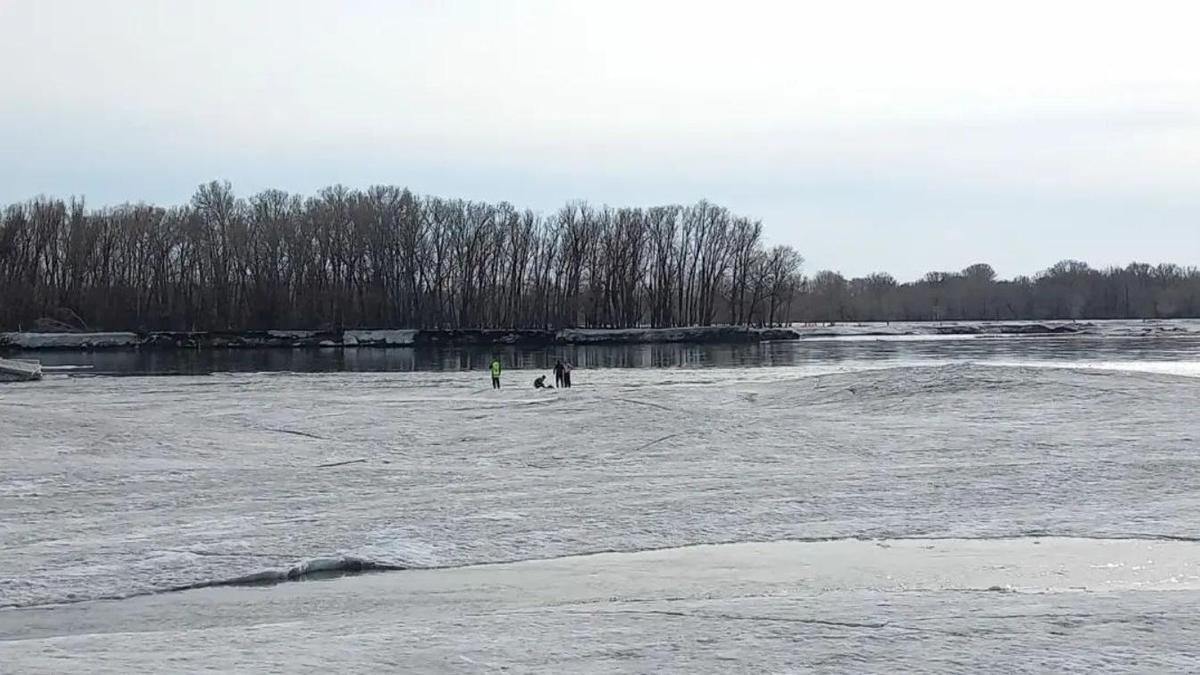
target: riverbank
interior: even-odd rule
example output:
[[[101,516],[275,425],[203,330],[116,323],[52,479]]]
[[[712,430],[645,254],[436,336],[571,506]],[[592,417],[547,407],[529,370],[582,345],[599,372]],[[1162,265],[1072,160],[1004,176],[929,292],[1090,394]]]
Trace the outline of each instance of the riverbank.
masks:
[[[738,344],[809,339],[944,336],[1055,336],[1092,335],[1106,337],[1126,337],[1200,333],[1200,323],[1188,321],[1111,321],[1089,322],[1054,321],[1046,322],[933,322],[798,325],[774,328],[723,326],[667,328],[537,330],[533,329],[479,329],[302,331],[298,330],[241,331],[48,333],[18,332],[0,333],[0,349],[25,350],[193,349],[411,347],[450,346],[514,346],[533,347],[571,345],[668,344]]]

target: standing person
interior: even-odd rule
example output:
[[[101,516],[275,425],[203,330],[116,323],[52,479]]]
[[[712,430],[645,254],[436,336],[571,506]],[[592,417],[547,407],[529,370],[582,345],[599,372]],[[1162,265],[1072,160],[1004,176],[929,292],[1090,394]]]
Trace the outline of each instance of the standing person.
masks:
[[[498,356],[494,356],[489,367],[490,369],[493,389],[501,389],[500,381],[500,377],[502,370],[501,362]]]
[[[566,388],[571,388],[572,385],[571,380],[571,371],[573,370],[573,366],[568,362],[563,364],[562,363],[563,371],[563,382],[562,386]]]
[[[560,388],[564,387],[565,375],[565,368],[563,363],[560,358],[554,367],[554,372],[556,387]]]

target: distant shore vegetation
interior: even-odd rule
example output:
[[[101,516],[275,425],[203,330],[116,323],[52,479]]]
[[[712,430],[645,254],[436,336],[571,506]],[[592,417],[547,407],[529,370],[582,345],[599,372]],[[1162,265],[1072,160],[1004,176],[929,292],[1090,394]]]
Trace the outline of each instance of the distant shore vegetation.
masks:
[[[710,203],[620,209],[575,201],[548,215],[515,206],[417,195],[397,186],[375,186],[362,191],[335,185],[309,197],[273,190],[238,198],[228,181],[202,184],[187,205],[168,207],[140,203],[90,210],[82,200],[41,197],[5,207],[0,223],[0,330],[241,330],[361,327],[418,328],[600,328],[700,326],[718,324],[766,326],[790,322],[1177,318],[1200,316],[1200,269],[1170,264],[1133,263],[1121,268],[1095,269],[1081,261],[1065,260],[1034,276],[1004,280],[982,262],[957,272],[933,272],[905,284],[882,272],[851,280],[832,270],[805,274],[802,255],[792,247],[767,243],[761,222]]]

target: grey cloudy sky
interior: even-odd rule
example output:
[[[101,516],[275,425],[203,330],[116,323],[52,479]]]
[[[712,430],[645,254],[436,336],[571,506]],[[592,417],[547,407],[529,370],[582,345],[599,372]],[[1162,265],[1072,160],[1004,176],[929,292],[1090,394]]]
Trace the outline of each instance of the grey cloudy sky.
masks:
[[[1033,273],[1069,256],[1102,266],[1138,260],[1200,265],[1200,13],[1191,2],[844,0],[836,2],[591,2],[160,0],[0,0],[0,203],[41,195],[84,195],[93,206],[128,201],[185,202],[199,182],[223,177],[244,195],[270,186],[308,194],[325,185],[401,184],[423,193],[510,202],[548,212],[570,199],[629,206],[709,199],[763,221],[771,241],[794,244],[806,257],[808,271],[832,267],[852,276],[883,269],[903,279],[987,260],[1004,276]]]

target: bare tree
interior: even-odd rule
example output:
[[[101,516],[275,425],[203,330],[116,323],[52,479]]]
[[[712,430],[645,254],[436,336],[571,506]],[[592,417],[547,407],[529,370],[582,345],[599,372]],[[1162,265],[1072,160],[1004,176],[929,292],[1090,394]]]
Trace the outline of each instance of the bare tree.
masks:
[[[765,325],[794,321],[1179,317],[1200,315],[1200,271],[1175,265],[1138,263],[1098,271],[1079,261],[1065,260],[1033,277],[999,280],[990,265],[976,263],[957,273],[935,272],[903,285],[882,272],[850,280],[831,270],[803,279],[800,255],[788,246],[766,247],[761,224],[706,202],[641,209],[600,207],[574,201],[548,217],[512,206],[417,196],[395,186],[375,186],[363,191],[334,185],[307,199],[272,189],[240,200],[226,181],[202,184],[187,205],[169,208],[136,203],[89,211],[82,201],[40,198],[6,207],[0,214],[0,328],[157,329],[245,329],[347,326],[438,328],[468,327],[671,326],[719,323]]]

